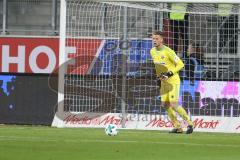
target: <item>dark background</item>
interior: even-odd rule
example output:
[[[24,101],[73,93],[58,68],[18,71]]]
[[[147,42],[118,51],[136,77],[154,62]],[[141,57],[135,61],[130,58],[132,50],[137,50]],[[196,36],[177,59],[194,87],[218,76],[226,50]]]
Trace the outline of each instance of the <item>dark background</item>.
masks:
[[[35,76],[27,75],[0,75],[0,123],[9,124],[22,124],[45,125],[51,125],[54,115],[54,107],[57,103],[57,94],[50,89],[48,85],[48,75],[33,75]],[[6,83],[6,79],[13,76],[16,77]],[[4,82],[6,86],[4,90],[3,87]]]

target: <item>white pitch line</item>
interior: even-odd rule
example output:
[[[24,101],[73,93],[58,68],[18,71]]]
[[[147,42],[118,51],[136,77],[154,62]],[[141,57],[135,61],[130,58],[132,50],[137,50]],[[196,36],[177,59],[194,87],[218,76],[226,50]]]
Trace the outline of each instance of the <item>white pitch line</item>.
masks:
[[[165,142],[161,141],[157,142],[149,141],[143,141],[125,140],[115,140],[93,139],[81,139],[69,140],[71,139],[65,140],[67,139],[62,140],[52,139],[37,137],[27,137],[9,136],[0,136],[0,141],[23,141],[48,142],[62,142],[77,143],[81,142],[86,143],[127,143],[152,144],[157,144],[174,145],[199,146],[206,147],[204,146],[213,147],[227,147],[240,148],[240,145],[228,144],[207,144],[195,143],[177,142]]]
[[[118,142],[123,143],[140,143],[155,144],[159,144],[174,145],[183,145],[198,146],[203,146],[218,147],[240,147],[240,145],[224,144],[225,145],[217,144],[208,144],[192,143],[176,142],[160,142],[144,141],[133,141],[117,140],[113,140],[109,141],[105,140],[89,140],[85,139],[87,140],[81,140],[81,142],[96,142],[111,143],[120,143]]]

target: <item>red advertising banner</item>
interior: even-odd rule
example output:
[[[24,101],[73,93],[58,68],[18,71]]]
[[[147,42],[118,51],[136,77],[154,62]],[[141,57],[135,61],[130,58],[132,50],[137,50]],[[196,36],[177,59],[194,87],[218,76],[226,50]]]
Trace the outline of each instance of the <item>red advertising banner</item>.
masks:
[[[18,38],[6,37],[4,38],[0,38],[0,72],[11,73],[51,73],[58,67],[59,51],[59,38]],[[101,40],[79,39],[68,39],[66,45],[66,60],[78,57],[76,60],[75,64],[71,64],[70,71],[76,73],[81,74],[85,74],[90,66],[101,42]]]
[[[13,73],[50,73],[55,69],[58,64],[58,54],[59,50],[58,48],[59,44],[58,38],[0,38],[0,71],[2,72]]]

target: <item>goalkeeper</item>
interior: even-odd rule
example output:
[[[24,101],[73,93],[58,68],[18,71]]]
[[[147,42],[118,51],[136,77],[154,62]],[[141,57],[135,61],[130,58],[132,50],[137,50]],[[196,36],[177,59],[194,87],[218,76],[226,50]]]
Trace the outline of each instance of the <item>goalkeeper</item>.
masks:
[[[160,90],[162,107],[163,106],[166,108],[168,115],[169,118],[173,124],[174,128],[168,133],[183,133],[183,130],[179,121],[178,121],[175,113],[177,112],[188,124],[186,134],[191,134],[193,131],[193,123],[186,112],[183,107],[178,105],[179,96],[180,88],[180,80],[178,72],[184,67],[183,63],[173,50],[163,44],[163,36],[162,32],[158,31],[157,31],[153,33],[152,38],[154,45],[150,52],[151,55],[155,66],[157,77],[161,82],[161,88]]]

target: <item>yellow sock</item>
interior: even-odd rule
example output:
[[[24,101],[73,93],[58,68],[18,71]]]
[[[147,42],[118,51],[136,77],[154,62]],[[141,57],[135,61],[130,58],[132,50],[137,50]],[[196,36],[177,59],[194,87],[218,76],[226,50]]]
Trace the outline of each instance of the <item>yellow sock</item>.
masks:
[[[182,106],[178,106],[177,108],[173,108],[186,122],[187,120],[188,125],[193,125],[193,123],[190,119],[190,118],[185,110]]]
[[[181,128],[181,125],[177,119],[175,112],[172,107],[168,107],[167,110],[168,116],[171,121],[173,124],[174,128]]]

